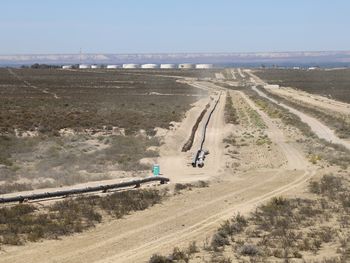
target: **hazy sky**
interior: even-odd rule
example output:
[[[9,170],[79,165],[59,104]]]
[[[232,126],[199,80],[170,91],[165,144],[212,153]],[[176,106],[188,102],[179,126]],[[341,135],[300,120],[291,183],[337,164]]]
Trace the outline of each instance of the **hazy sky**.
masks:
[[[344,0],[152,0],[7,0],[0,0],[0,54],[37,53],[78,53],[80,48],[87,53],[116,53],[201,52],[239,52],[272,51],[350,50],[350,0]]]

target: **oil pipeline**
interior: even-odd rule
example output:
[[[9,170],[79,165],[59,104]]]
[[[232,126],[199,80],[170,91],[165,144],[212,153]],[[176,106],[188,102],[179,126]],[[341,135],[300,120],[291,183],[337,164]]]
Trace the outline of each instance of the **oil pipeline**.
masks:
[[[58,191],[39,193],[35,194],[21,195],[10,197],[6,197],[0,198],[0,203],[10,203],[17,202],[22,203],[27,201],[38,200],[60,197],[67,197],[72,195],[89,193],[94,192],[100,192],[98,191],[106,192],[113,189],[120,189],[130,187],[134,187],[138,188],[142,184],[159,181],[161,185],[170,181],[168,178],[155,176],[154,177],[150,177],[143,179],[136,180],[114,184],[101,185],[92,187],[80,188]]]
[[[196,153],[192,161],[192,166],[202,168],[204,165],[204,161],[209,152],[208,150],[204,150],[203,148],[206,138],[207,127],[208,127],[210,120],[218,104],[221,97],[221,92],[213,107],[209,114],[209,115],[203,129],[202,139],[201,141],[200,148]]]

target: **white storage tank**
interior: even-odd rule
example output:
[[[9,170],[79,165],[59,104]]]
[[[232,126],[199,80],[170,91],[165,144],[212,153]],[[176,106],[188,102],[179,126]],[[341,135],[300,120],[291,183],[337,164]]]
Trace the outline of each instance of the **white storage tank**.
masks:
[[[91,65],[91,69],[99,69],[101,67],[98,65]]]
[[[64,65],[63,64],[62,69],[72,69],[73,68],[72,65]]]
[[[90,65],[84,64],[80,64],[79,67],[79,69],[89,69],[90,67]]]
[[[126,69],[135,69],[140,67],[139,64],[123,64],[123,68]]]
[[[140,68],[147,69],[156,69],[160,67],[156,64],[144,64],[140,66],[142,67]]]
[[[182,63],[184,64],[179,64],[178,68],[183,69],[191,69],[195,68],[195,65],[194,64],[186,63]]]
[[[121,68],[121,66],[119,65],[107,65],[107,67],[105,68],[110,69],[114,69]]]
[[[212,69],[213,67],[213,65],[211,64],[197,64],[196,67],[196,69]]]
[[[161,64],[160,67],[162,69],[175,69],[176,67],[176,65],[174,64]]]

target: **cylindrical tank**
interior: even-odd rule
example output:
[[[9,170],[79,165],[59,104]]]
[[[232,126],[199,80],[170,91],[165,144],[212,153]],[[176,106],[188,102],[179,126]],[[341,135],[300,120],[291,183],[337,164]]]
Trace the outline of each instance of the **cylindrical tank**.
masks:
[[[123,68],[126,69],[135,69],[140,67],[139,64],[123,64]]]
[[[196,69],[212,69],[213,67],[213,65],[211,64],[197,64],[196,67]]]
[[[91,65],[91,69],[97,69],[101,67],[98,65]]]
[[[174,64],[161,64],[160,67],[162,69],[175,69],[176,67],[176,65]]]
[[[121,66],[119,65],[107,65],[107,67],[105,68],[110,69],[114,69],[121,68]]]
[[[183,69],[191,69],[195,68],[195,65],[194,64],[186,63],[182,63],[184,64],[179,64],[178,68]]]
[[[141,65],[141,68],[146,69],[154,69],[159,68],[159,65],[155,64],[145,64]]]
[[[80,64],[79,67],[79,69],[89,69],[90,67],[90,65],[84,64]]]
[[[64,65],[63,64],[62,69],[72,69],[72,65]]]

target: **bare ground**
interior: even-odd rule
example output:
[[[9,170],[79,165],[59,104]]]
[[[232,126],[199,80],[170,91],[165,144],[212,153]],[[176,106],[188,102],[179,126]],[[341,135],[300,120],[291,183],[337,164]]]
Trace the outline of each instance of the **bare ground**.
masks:
[[[260,115],[266,125],[266,132],[273,143],[273,147],[283,154],[276,156],[276,163],[282,164],[272,168],[268,168],[271,162],[266,156],[257,154],[260,146],[254,144],[246,146],[251,155],[242,155],[248,164],[234,170],[225,164],[233,161],[226,155],[223,139],[232,132],[238,134],[239,127],[225,124],[224,119],[225,93],[223,93],[217,108],[209,125],[205,146],[210,152],[202,169],[195,169],[188,165],[194,152],[197,148],[201,134],[196,135],[194,146],[189,153],[183,153],[179,151],[189,135],[189,131],[198,115],[211,98],[199,100],[187,114],[183,122],[175,125],[173,130],[168,131],[164,139],[165,144],[160,149],[161,157],[157,160],[161,165],[161,172],[175,183],[211,179],[211,184],[210,188],[192,190],[171,198],[163,204],[148,210],[129,215],[125,219],[106,222],[85,233],[39,243],[30,243],[23,247],[10,247],[1,252],[0,262],[144,262],[154,253],[158,252],[167,253],[175,246],[185,246],[191,241],[196,240],[201,243],[218,227],[223,220],[238,212],[245,214],[259,204],[276,195],[298,193],[305,187],[305,183],[316,173],[316,169],[308,164],[304,156],[280,127],[263,112],[258,109],[245,95],[239,92],[234,92],[233,96],[244,101]],[[212,91],[210,96],[217,97],[224,89],[210,83],[191,83]],[[264,166],[249,170],[249,162],[253,165],[258,159]]]
[[[253,90],[257,92],[259,95],[268,99],[272,102],[279,105],[288,110],[292,113],[300,117],[300,118],[303,122],[308,124],[313,132],[320,138],[332,143],[338,144],[342,145],[348,149],[350,149],[350,143],[338,137],[332,129],[327,126],[317,119],[306,114],[289,106],[282,103],[280,103],[266,95],[265,93],[259,90],[255,87],[253,87]],[[260,84],[267,85],[261,80],[250,72],[248,73],[253,77],[251,78],[256,84]]]

